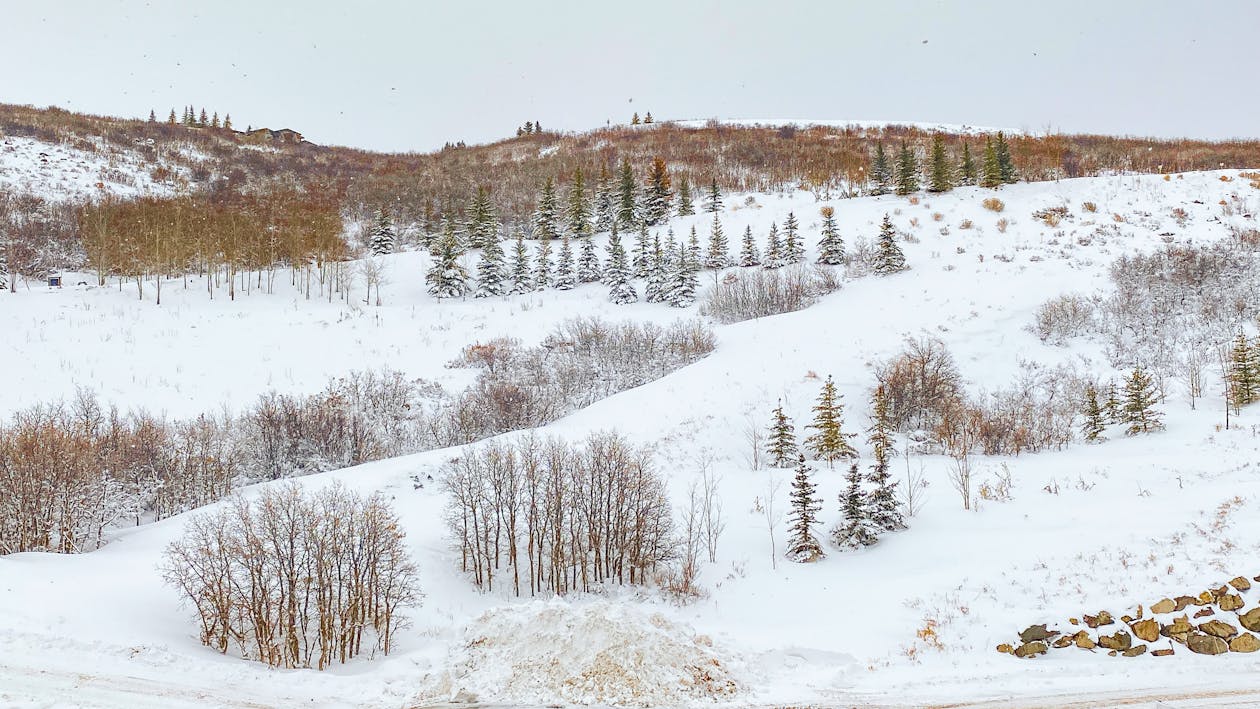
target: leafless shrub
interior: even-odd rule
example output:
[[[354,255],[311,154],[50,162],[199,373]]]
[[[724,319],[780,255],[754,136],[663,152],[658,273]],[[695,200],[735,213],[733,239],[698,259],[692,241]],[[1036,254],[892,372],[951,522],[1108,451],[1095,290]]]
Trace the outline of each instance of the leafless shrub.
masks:
[[[995,197],[989,197],[982,201],[982,206],[986,209],[993,212],[998,213],[1002,212],[1005,208],[1005,204],[1002,200]]]
[[[1082,204],[1082,210],[1086,212],[1092,213],[1096,213],[1098,210],[1097,204],[1091,201],[1087,201]]]
[[[800,310],[813,304],[818,298],[839,288],[839,282],[833,270],[826,267],[795,267],[769,270],[752,269],[733,272],[709,290],[701,312],[724,323],[729,323]]]
[[[999,233],[1006,233],[1007,229],[1009,225],[1009,221],[1005,218],[1000,218],[1002,219],[998,219],[995,225]]]
[[[1043,303],[1036,311],[1033,331],[1044,343],[1063,344],[1066,340],[1083,335],[1093,329],[1095,317],[1095,305],[1090,299],[1077,295],[1070,294],[1059,296]]]
[[[931,337],[907,341],[903,353],[880,368],[876,375],[888,398],[890,421],[899,430],[931,430],[938,424],[943,414],[954,406],[961,394],[961,379],[954,359],[940,340]]]

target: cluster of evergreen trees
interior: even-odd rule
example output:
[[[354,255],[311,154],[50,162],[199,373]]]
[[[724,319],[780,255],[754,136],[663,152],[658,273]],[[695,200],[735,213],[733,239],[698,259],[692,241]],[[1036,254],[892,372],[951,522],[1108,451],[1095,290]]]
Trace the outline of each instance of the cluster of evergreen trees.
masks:
[[[895,156],[890,156],[883,143],[878,143],[871,158],[871,170],[869,176],[872,194],[879,195],[894,192],[899,195],[907,195],[919,191],[924,182],[928,192],[937,193],[946,192],[960,185],[977,185],[993,188],[1018,181],[1018,177],[1004,133],[1000,132],[993,136],[986,136],[984,149],[979,164],[972,154],[969,143],[964,142],[960,154],[951,156],[946,149],[943,136],[939,133],[934,135],[925,161],[921,161],[912,146],[901,142]]]
[[[527,121],[523,126],[519,126],[516,130],[516,134],[518,137],[524,135],[530,135],[542,132],[541,122],[537,121]]]
[[[896,495],[896,483],[891,478],[888,461],[893,454],[893,428],[883,387],[877,388],[872,398],[872,425],[867,431],[873,459],[870,469],[864,477],[857,462],[858,453],[849,441],[858,434],[844,432],[842,395],[837,393],[833,380],[829,375],[813,408],[814,420],[806,427],[814,431],[805,439],[803,451],[798,445],[794,426],[780,403],[772,413],[767,449],[772,467],[782,468],[796,465],[790,493],[790,535],[787,557],[796,562],[812,562],[824,556],[822,546],[815,534],[822,503],[816,496],[816,486],[812,479],[813,470],[806,461],[805,452],[833,467],[838,459],[851,461],[846,478],[848,485],[840,497],[841,521],[831,531],[833,544],[843,549],[855,549],[875,544],[882,533],[907,528]]]
[[[230,114],[225,114],[221,122],[217,110],[209,115],[203,106],[198,113],[192,105],[183,107],[181,117],[177,120],[175,108],[171,108],[167,121],[169,125],[182,125],[190,127],[207,128],[222,128],[228,130],[232,129]],[[157,123],[157,118],[155,111],[151,110],[149,118],[149,123]]]
[[[1087,442],[1098,442],[1106,439],[1103,435],[1107,425],[1125,424],[1125,433],[1130,436],[1162,429],[1162,413],[1155,408],[1159,396],[1152,378],[1139,365],[1125,378],[1123,398],[1114,383],[1108,387],[1105,398],[1101,398],[1097,388],[1091,384],[1085,389],[1082,434]]]

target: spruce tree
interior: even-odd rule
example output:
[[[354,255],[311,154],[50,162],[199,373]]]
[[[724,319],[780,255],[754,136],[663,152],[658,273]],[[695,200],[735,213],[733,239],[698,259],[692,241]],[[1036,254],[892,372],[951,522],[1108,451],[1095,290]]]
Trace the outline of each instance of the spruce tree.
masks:
[[[1157,397],[1153,381],[1139,365],[1132,372],[1126,380],[1123,408],[1123,423],[1127,424],[1125,433],[1130,436],[1162,429],[1161,414],[1154,407]]]
[[[217,111],[213,113],[210,124],[211,127],[217,129],[220,127],[220,123],[219,118]]]
[[[1099,442],[1103,440],[1103,433],[1105,429],[1104,412],[1098,398],[1098,393],[1094,386],[1091,384],[1086,387],[1084,406],[1084,420],[1082,424],[1082,431],[1084,438],[1087,442]]]
[[[889,193],[892,182],[892,172],[883,143],[879,142],[876,146],[874,156],[871,161],[870,179],[872,183],[872,194],[881,195]]]
[[[1107,397],[1103,406],[1106,421],[1110,424],[1122,423],[1123,419],[1123,413],[1117,387],[1113,381],[1108,384]]]
[[[533,291],[533,281],[529,250],[526,245],[523,232],[519,231],[513,247],[510,271],[510,277],[509,294],[523,294]]]
[[[651,260],[651,245],[646,222],[641,222],[636,236],[632,254],[632,272],[634,278],[646,278],[650,270]]]
[[[609,231],[612,226],[615,217],[612,192],[610,181],[611,179],[606,165],[601,165],[601,171],[596,186],[594,202],[594,230],[597,234]]]
[[[577,268],[577,280],[581,283],[590,283],[597,282],[601,279],[602,271],[593,238],[589,234],[580,238],[580,244]]]
[[[170,125],[174,125],[177,123],[177,119],[176,114],[173,108],[172,108],[168,117],[167,123]]]
[[[695,225],[691,225],[687,246],[689,252],[688,256],[698,271],[701,260],[701,248],[697,232]]]
[[[652,161],[644,191],[642,211],[643,221],[649,225],[656,225],[668,218],[670,204],[672,199],[671,182],[664,159],[657,157]]]
[[[823,265],[836,266],[843,265],[846,261],[846,254],[844,242],[839,233],[834,215],[834,208],[830,206],[825,206],[820,209],[823,222],[819,244],[819,255],[816,263]]]
[[[895,452],[892,437],[893,432],[886,389],[880,384],[872,395],[872,424],[868,431],[868,442],[871,446],[874,460],[866,480],[875,487],[866,499],[866,517],[876,531],[894,531],[907,528],[896,494],[897,483],[892,479],[889,461]]]
[[[569,235],[565,234],[562,238],[556,262],[553,283],[554,287],[559,290],[571,290],[576,284],[577,280],[574,265],[574,256]]]
[[[474,298],[483,298],[503,295],[506,290],[504,267],[504,254],[496,233],[483,243],[477,271],[477,285],[474,294]]]
[[[150,123],[155,123],[157,122],[155,110],[151,109],[150,115],[148,121]]]
[[[666,288],[665,298],[672,307],[682,308],[691,306],[695,301],[699,284],[698,277],[699,263],[693,250],[685,246],[680,246],[677,253],[671,260],[671,267],[670,275]]]
[[[229,114],[225,114],[223,122],[223,129],[228,131],[232,130],[232,122]]]
[[[792,561],[799,563],[809,563],[821,559],[824,555],[820,544],[813,531],[814,527],[818,524],[817,515],[822,506],[820,500],[816,499],[816,486],[811,479],[811,468],[806,464],[804,456],[800,454],[789,496],[790,510],[790,536],[786,556]]]
[[[1002,173],[995,144],[991,136],[987,136],[983,155],[981,180],[980,185],[987,188],[995,188],[1003,184]]]
[[[680,216],[689,216],[695,213],[693,197],[692,197],[689,179],[686,175],[681,175],[678,181],[677,204],[676,213]]]
[[[802,240],[799,235],[799,223],[793,212],[789,212],[785,221],[783,232],[784,236],[782,253],[785,265],[794,265],[804,260],[805,249]]]
[[[459,261],[461,254],[458,241],[451,228],[447,232],[441,237],[437,255],[426,276],[429,294],[439,299],[445,298],[464,297],[469,291],[469,276]]]
[[[935,193],[947,192],[953,188],[953,176],[946,152],[943,137],[940,133],[936,133],[933,137],[930,155],[930,170],[928,191]]]
[[[904,196],[919,191],[919,168],[918,161],[912,148],[903,142],[900,147],[897,163],[896,178],[896,194]]]
[[[896,232],[888,215],[886,214],[881,225],[881,230],[878,238],[877,251],[873,271],[880,275],[887,275],[908,269],[904,255],[896,242]]]
[[[650,262],[650,266],[645,287],[645,301],[650,303],[661,302],[667,299],[671,273],[667,269],[667,262],[659,234],[654,234]]]
[[[761,262],[761,258],[751,226],[746,226],[742,241],[738,264],[742,267],[747,267],[758,266]]]
[[[1018,179],[1012,158],[1009,151],[1009,146],[1003,132],[998,132],[995,144],[995,152],[998,168],[998,174],[1002,183],[1006,184],[1015,183]]]
[[[961,162],[959,168],[960,184],[965,185],[975,185],[977,182],[977,166],[969,148],[969,143],[964,141]]]
[[[207,113],[204,107],[201,110],[199,118],[197,122],[198,127],[206,127],[208,124],[208,118]]]
[[[857,452],[848,441],[857,435],[843,433],[843,404],[838,400],[843,396],[838,394],[830,374],[824,383],[817,402],[813,408],[814,416],[813,422],[805,427],[816,431],[803,442],[806,448],[819,460],[825,460],[833,469],[835,460],[843,458],[857,458]]]
[[[580,167],[574,170],[573,180],[568,193],[568,206],[567,211],[568,233],[576,239],[581,239],[591,234],[590,207],[587,197],[583,172]]]
[[[559,237],[559,230],[557,226],[557,208],[553,180],[548,177],[544,182],[534,216],[534,237],[544,243]]]
[[[487,189],[483,186],[479,186],[468,208],[468,221],[466,227],[468,237],[467,241],[470,248],[483,248],[487,242],[498,240],[500,226]]]
[[[708,254],[705,260],[705,267],[711,269],[722,269],[728,267],[730,263],[728,252],[728,243],[721,224],[718,213],[714,213],[710,231]]]
[[[858,465],[855,461],[850,467],[846,479],[848,483],[846,490],[840,496],[842,520],[832,531],[833,542],[839,547],[846,549],[858,549],[873,545],[878,542],[877,529],[869,517],[867,497],[861,487],[861,476]]]
[[[631,121],[631,125],[638,125],[641,123],[639,115],[637,111],[633,113]]]
[[[535,251],[532,278],[533,291],[542,291],[553,284],[553,278],[551,256],[551,242],[546,239],[539,241]]]
[[[616,304],[628,304],[638,301],[638,295],[630,279],[630,273],[626,255],[619,236],[614,228],[610,236],[608,261],[605,271],[605,279],[609,286],[609,300]]]
[[[771,467],[778,468],[785,468],[790,466],[799,454],[794,426],[783,410],[781,399],[772,413],[772,421],[769,432],[768,451]]]
[[[705,211],[709,213],[717,213],[723,208],[723,200],[720,188],[715,178],[711,182],[710,188],[705,203]]]
[[[772,222],[769,233],[765,257],[762,263],[763,267],[767,269],[774,269],[782,267],[784,263],[783,247],[779,237],[777,224]]]
[[[380,208],[377,212],[375,223],[370,236],[370,250],[375,255],[385,255],[393,253],[396,247],[396,236],[390,219],[384,209]]]
[[[1231,351],[1228,375],[1230,386],[1230,402],[1237,410],[1260,399],[1260,363],[1257,359],[1257,347],[1253,347],[1244,333],[1240,331],[1236,337]]]
[[[619,227],[624,230],[632,229],[639,220],[639,206],[637,194],[637,188],[633,171],[629,161],[625,159],[622,163],[619,189],[617,199],[616,221]]]

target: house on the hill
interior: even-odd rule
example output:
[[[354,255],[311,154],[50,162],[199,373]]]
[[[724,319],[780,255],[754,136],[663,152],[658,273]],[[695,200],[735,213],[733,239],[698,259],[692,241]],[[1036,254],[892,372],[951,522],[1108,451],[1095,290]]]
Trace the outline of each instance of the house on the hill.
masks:
[[[274,142],[296,144],[304,142],[302,134],[294,130],[285,128],[286,129],[273,130],[266,128],[258,128],[244,132],[245,138],[259,142]]]

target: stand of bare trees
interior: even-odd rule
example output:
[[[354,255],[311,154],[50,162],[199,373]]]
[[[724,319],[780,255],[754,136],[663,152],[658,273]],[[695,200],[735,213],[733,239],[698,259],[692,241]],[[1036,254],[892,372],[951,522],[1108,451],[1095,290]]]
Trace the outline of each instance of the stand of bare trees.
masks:
[[[511,585],[514,594],[585,592],[602,583],[644,584],[658,565],[675,557],[670,506],[662,479],[654,472],[649,451],[633,448],[617,433],[596,433],[579,445],[557,439],[519,438],[515,444],[494,442],[469,451],[449,464],[443,482],[448,495],[447,523],[461,551],[464,569],[479,587],[489,590],[497,583]]]
[[[201,642],[226,654],[232,646],[243,656],[275,667],[324,669],[334,663],[344,663],[366,650],[390,653],[396,631],[405,624],[399,610],[420,600],[415,567],[407,556],[399,520],[379,493],[365,499],[339,485],[306,494],[299,485],[292,483],[264,490],[254,502],[238,496],[217,510],[194,517],[183,537],[168,546],[162,568],[166,580],[180,590],[199,616]]]

